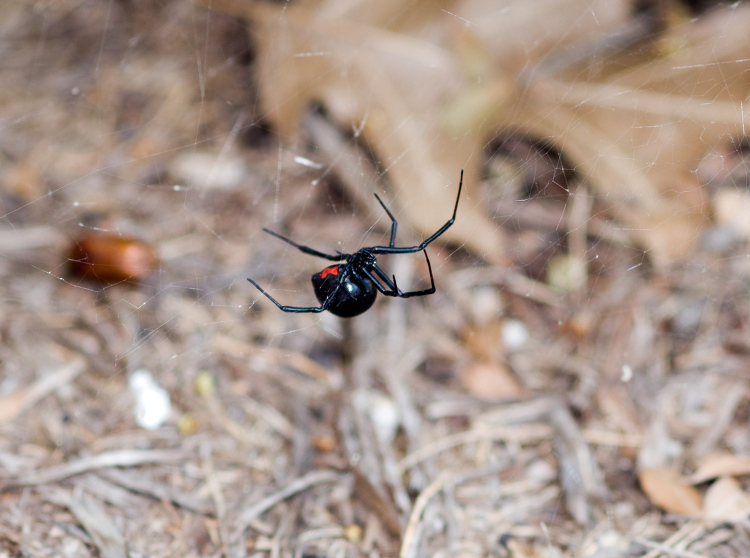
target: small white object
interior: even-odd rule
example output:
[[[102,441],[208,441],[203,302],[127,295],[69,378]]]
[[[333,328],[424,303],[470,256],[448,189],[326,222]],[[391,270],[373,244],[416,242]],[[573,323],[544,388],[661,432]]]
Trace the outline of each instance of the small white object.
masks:
[[[182,183],[203,188],[229,189],[237,187],[246,179],[248,172],[247,167],[243,159],[237,156],[228,155],[224,156],[206,152],[189,152],[176,156],[169,166],[169,172],[175,178],[177,183]]]
[[[534,481],[540,484],[551,482],[557,477],[557,472],[550,464],[540,458],[539,460],[533,461],[527,468],[524,476],[526,479]]]
[[[360,390],[355,393],[354,400],[355,406],[362,411],[366,412],[371,422],[376,434],[381,442],[387,444],[391,443],[400,425],[400,418],[398,409],[393,399],[375,390]]]
[[[295,162],[300,165],[316,169],[320,169],[324,167],[324,165],[315,162],[307,158],[300,156],[295,156],[294,159]]]
[[[164,423],[171,413],[171,400],[168,392],[157,384],[150,373],[144,369],[139,369],[130,376],[129,385],[135,400],[134,414],[137,425],[147,430],[154,430],[158,428]]]
[[[472,311],[474,322],[478,325],[485,325],[502,314],[503,304],[502,299],[496,288],[492,287],[481,287],[474,290],[472,298]]]
[[[503,344],[508,351],[511,351],[519,349],[525,345],[529,338],[529,333],[528,329],[524,323],[518,320],[512,319],[506,319],[502,325],[502,338]]]
[[[553,287],[565,292],[572,292],[577,291],[585,287],[587,279],[587,269],[586,262],[581,258],[572,254],[559,254],[550,258],[547,271],[547,282]]]
[[[715,195],[713,202],[713,207],[717,223],[732,230],[738,236],[745,239],[750,238],[750,219],[747,218],[750,211],[750,192],[732,187],[726,187],[718,190]]]
[[[633,371],[631,367],[627,364],[622,366],[622,373],[621,380],[624,382],[628,382],[632,379],[633,375]]]

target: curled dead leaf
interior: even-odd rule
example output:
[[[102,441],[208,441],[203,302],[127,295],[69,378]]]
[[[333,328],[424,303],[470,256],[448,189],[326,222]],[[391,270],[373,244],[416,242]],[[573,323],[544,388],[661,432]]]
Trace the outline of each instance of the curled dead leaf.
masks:
[[[249,19],[259,52],[259,93],[266,117],[288,142],[301,139],[304,113],[315,103],[324,105],[330,118],[344,131],[356,130],[356,135],[378,158],[381,165],[388,169],[388,180],[398,194],[405,223],[425,234],[431,234],[445,222],[446,211],[454,202],[452,193],[461,169],[465,169],[464,187],[469,197],[460,204],[456,221],[441,239],[467,247],[493,263],[504,263],[504,234],[479,205],[470,201],[483,159],[484,137],[477,134],[460,134],[444,129],[443,111],[451,101],[457,99],[467,81],[458,62],[449,50],[406,33],[403,27],[397,32],[378,26],[394,18],[362,17],[370,11],[361,4],[356,14],[331,14],[302,5],[279,7],[264,3],[239,0],[211,0],[210,7]],[[436,25],[445,14],[433,8],[423,25]],[[508,96],[507,86],[490,90]],[[378,3],[367,4],[373,9]]]
[[[3,180],[5,190],[12,193],[25,202],[28,203],[44,194],[44,180],[35,167],[28,161],[21,161],[4,173]]]
[[[505,365],[476,362],[466,368],[461,376],[461,382],[468,391],[479,398],[495,400],[516,400],[528,398],[528,393],[518,382]]]
[[[481,326],[469,327],[465,328],[462,334],[463,341],[472,354],[475,359],[487,362],[498,362],[503,358],[504,354],[502,339],[502,332],[503,322],[499,320],[493,320],[488,323]]]
[[[750,192],[732,187],[720,188],[716,193],[713,201],[714,211],[717,223],[730,229],[738,236],[742,238],[750,238],[750,200]]]
[[[705,495],[703,506],[703,512],[705,519],[717,521],[739,522],[747,519],[750,514],[750,497],[736,480],[730,477],[722,477],[710,486]]]
[[[668,512],[691,517],[699,517],[702,513],[702,496],[695,488],[686,484],[677,472],[670,468],[654,467],[643,469],[639,474],[639,480],[642,488],[652,503]]]
[[[632,3],[622,0],[552,2],[545,6],[542,22],[519,0],[500,8],[490,3],[473,0],[458,1],[449,13],[433,3],[364,1],[349,5],[333,2],[303,2],[281,6],[246,0],[198,0],[212,7],[250,20],[258,51],[259,92],[264,114],[286,140],[301,139],[303,115],[313,103],[321,103],[342,130],[350,130],[375,153],[402,202],[406,222],[426,234],[442,224],[441,208],[450,206],[450,189],[444,186],[465,167],[466,192],[472,197],[489,138],[512,134],[537,139],[564,155],[600,200],[606,200],[609,214],[627,225],[627,234],[645,249],[657,268],[688,255],[707,221],[705,197],[695,171],[710,150],[730,138],[741,139],[750,120],[740,101],[748,97],[746,41],[750,6],[740,5],[665,28],[658,42],[681,45],[667,56],[658,48],[637,57],[617,58],[618,64],[602,64],[617,44],[623,51],[622,30],[633,28]],[[504,235],[478,204],[465,203],[444,240],[461,244],[492,262],[503,261]],[[645,25],[630,40],[652,38],[653,29]]]
[[[737,476],[750,474],[750,456],[737,455],[724,453],[713,453],[706,456],[699,465],[698,469],[688,480],[693,484],[698,484],[714,478],[725,476]]]

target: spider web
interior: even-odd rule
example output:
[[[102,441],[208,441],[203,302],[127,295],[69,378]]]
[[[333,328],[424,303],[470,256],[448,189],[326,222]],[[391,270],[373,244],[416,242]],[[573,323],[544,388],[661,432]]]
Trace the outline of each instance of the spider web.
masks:
[[[355,387],[401,397],[386,373],[374,379],[360,371],[369,366],[424,372],[423,378],[404,380],[420,410],[443,419],[439,403],[465,404],[444,392],[477,389],[441,380],[473,362],[508,362],[530,392],[566,393],[583,415],[590,411],[599,385],[634,372],[637,393],[659,392],[668,382],[665,361],[689,368],[729,338],[739,353],[749,345],[744,337],[748,251],[745,113],[747,109],[747,44],[726,45],[725,32],[747,7],[737,3],[707,14],[682,7],[663,15],[672,34],[643,33],[643,18],[623,2],[543,2],[467,3],[463,11],[440,7],[446,25],[493,29],[481,10],[498,19],[488,49],[538,105],[509,105],[502,128],[484,128],[482,149],[440,176],[450,199],[463,164],[478,169],[459,210],[483,216],[443,243],[428,248],[439,292],[422,300],[380,300],[360,321],[345,324],[331,315],[288,315],[280,312],[245,280],[251,276],[284,305],[315,305],[310,276],[327,265],[261,232],[264,226],[327,254],[388,243],[390,221],[371,198],[376,190],[399,221],[398,247],[416,245],[449,218],[452,207],[425,189],[412,194],[362,131],[378,116],[339,132],[338,159],[303,135],[289,143],[261,100],[257,52],[242,20],[183,1],[58,0],[0,6],[0,134],[2,318],[3,362],[0,396],[13,394],[75,355],[84,355],[96,375],[59,393],[25,434],[15,431],[0,441],[9,455],[23,444],[60,445],[70,452],[82,443],[59,426],[71,421],[113,445],[133,427],[126,378],[144,367],[172,394],[176,411],[167,424],[174,432],[202,373],[209,369],[229,399],[252,393],[258,401],[283,401],[280,423],[255,418],[272,441],[262,447],[266,478],[284,478],[297,465],[283,448],[291,439],[278,434],[298,409],[286,399],[323,396],[299,380],[320,374],[334,386],[353,361]],[[156,269],[139,283],[92,280],[71,274],[70,250],[86,234],[146,240],[160,257]],[[470,484],[460,495],[467,515],[450,519],[439,506],[426,511],[425,549],[438,553],[450,531],[453,543],[495,548],[502,529],[515,525],[502,508],[476,500],[487,486]],[[553,523],[552,533],[532,535],[570,553],[585,540],[585,532],[557,510],[565,497],[549,483],[550,461],[523,454],[521,446],[484,457],[485,471],[502,469],[502,459],[517,458],[544,485],[519,515]],[[636,75],[656,50],[664,60],[687,46],[668,42],[694,40],[695,65],[683,68],[683,82]],[[420,254],[379,259],[403,291],[429,287],[425,259]],[[720,400],[728,377],[742,387],[743,376],[711,360],[720,374],[684,381]],[[536,339],[527,353],[517,353],[495,328],[512,319]],[[504,262],[492,262],[475,248],[485,229],[504,242]],[[479,66],[488,62],[474,39],[457,35],[456,51]],[[252,388],[256,375],[270,375],[292,368],[292,378],[282,388]],[[733,429],[730,447],[738,453],[750,449],[746,430]],[[631,406],[644,415],[660,405],[654,394]],[[329,51],[312,49],[294,56],[309,60],[335,58]],[[626,533],[637,522],[636,511],[619,509]],[[617,135],[590,136],[591,150],[584,149],[593,122]],[[432,472],[428,466],[409,481],[421,491]],[[340,102],[356,104],[358,92],[352,79]],[[472,117],[457,102],[449,117],[464,122]],[[417,148],[405,143],[394,159],[413,157]],[[356,174],[368,179],[373,191],[356,191]],[[648,524],[637,535],[664,534],[663,526]],[[508,495],[499,480],[488,483],[498,499]],[[285,93],[279,104],[293,106],[302,93]],[[664,396],[679,400],[679,387],[669,384]],[[232,509],[247,494],[225,495]],[[253,414],[246,410],[228,418],[240,422]],[[497,116],[480,112],[480,128]],[[134,533],[144,526],[133,520],[124,530]],[[412,124],[406,116],[394,125],[397,130]],[[401,416],[400,428],[409,431],[409,416]],[[670,330],[668,349],[659,329]],[[605,415],[591,428],[609,426]]]

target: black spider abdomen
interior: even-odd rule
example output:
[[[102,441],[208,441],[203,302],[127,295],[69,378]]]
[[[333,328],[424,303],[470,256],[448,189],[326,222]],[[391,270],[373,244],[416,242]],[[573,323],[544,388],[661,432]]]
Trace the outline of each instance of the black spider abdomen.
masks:
[[[361,314],[368,310],[373,304],[377,295],[377,291],[371,280],[363,275],[348,273],[343,278],[338,275],[343,265],[334,265],[312,276],[312,282],[317,299],[322,306],[333,294],[333,299],[327,309],[331,313],[340,317],[353,317]],[[339,283],[341,286],[336,290]]]

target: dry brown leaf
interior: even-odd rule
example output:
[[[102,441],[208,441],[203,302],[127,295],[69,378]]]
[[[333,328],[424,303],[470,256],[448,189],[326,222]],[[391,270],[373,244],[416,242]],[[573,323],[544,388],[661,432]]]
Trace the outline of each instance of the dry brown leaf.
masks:
[[[236,0],[203,0],[213,8],[250,19],[259,50],[260,95],[265,115],[288,141],[300,138],[303,112],[314,102],[322,102],[328,113],[344,130],[351,129],[377,154],[412,226],[428,234],[444,223],[442,209],[451,205],[449,183],[460,168],[465,168],[465,186],[470,197],[483,160],[486,142],[504,108],[513,105],[524,86],[517,83],[515,76],[532,58],[574,41],[599,36],[603,31],[615,29],[630,17],[629,3],[624,0],[604,0],[594,6],[583,0],[548,2],[542,12],[519,1],[511,6],[519,12],[508,18],[507,10],[478,1],[451,3],[447,11],[440,2],[305,2],[277,7],[261,3]],[[494,263],[504,261],[504,238],[499,229],[476,203],[467,203],[460,207],[457,221],[443,238],[466,246]],[[538,35],[538,14],[545,17],[545,33],[531,43],[526,37]]]
[[[744,190],[739,190],[732,187],[726,187],[719,190],[715,195],[713,203],[714,210],[717,223],[729,228],[742,238],[750,238],[750,197],[750,193]]]
[[[679,45],[667,55],[656,47],[649,57],[616,65],[601,64],[607,33],[617,34],[632,25],[630,1],[604,0],[593,5],[575,0],[546,2],[544,10],[519,0],[500,7],[478,0],[453,2],[447,11],[439,3],[362,1],[355,4],[322,1],[280,6],[237,0],[210,0],[210,6],[251,20],[258,47],[260,97],[265,115],[288,141],[301,138],[303,114],[313,102],[321,102],[342,129],[350,129],[377,154],[412,226],[429,234],[443,223],[444,208],[451,206],[450,184],[460,168],[466,168],[466,192],[471,196],[488,140],[513,133],[543,140],[561,152],[600,199],[606,199],[612,215],[627,223],[630,236],[645,248],[659,268],[688,255],[706,222],[707,206],[695,170],[708,152],[730,139],[740,139],[750,121],[741,104],[750,92],[745,76],[750,58],[750,6],[738,6],[668,28],[661,43]],[[492,261],[503,260],[503,237],[488,215],[477,204],[465,203],[459,210],[459,218],[444,238],[464,245]]]
[[[750,497],[736,480],[730,477],[722,477],[710,486],[705,495],[703,506],[704,518],[710,520],[736,522],[745,520],[750,514]]]
[[[750,456],[745,456],[722,453],[714,453],[708,455],[703,459],[695,473],[689,477],[689,482],[693,484],[701,483],[714,478],[725,476],[737,476],[750,474]]]
[[[535,544],[522,540],[523,539],[510,538],[506,545],[513,558],[542,558],[550,555],[550,550],[547,546]]]
[[[529,395],[504,365],[476,362],[468,366],[461,375],[461,381],[465,388],[474,395],[483,399],[504,400],[512,400],[525,399]]]
[[[548,130],[547,137],[574,161],[599,195],[622,203],[612,211],[621,218],[642,230],[631,233],[645,246],[650,247],[655,263],[661,264],[686,255],[706,214],[701,187],[693,173],[708,152],[731,139],[741,140],[750,119],[742,105],[749,93],[747,83],[740,78],[748,69],[750,5],[736,9],[718,10],[707,16],[668,29],[662,40],[683,46],[668,56],[660,57],[658,51],[644,63],[601,78],[592,73],[587,83],[538,77],[529,88],[529,96],[535,100],[528,103],[526,115],[515,114],[505,123],[529,129],[528,122],[535,122],[534,136]],[[603,64],[601,72],[612,71]],[[545,114],[544,121],[534,113]]]
[[[504,350],[502,340],[502,334],[503,322],[498,320],[493,320],[488,323],[481,326],[467,327],[462,333],[462,337],[466,346],[471,352],[474,358],[481,361],[492,362],[498,362],[504,357]]]
[[[639,474],[640,485],[652,503],[668,512],[691,517],[701,516],[702,499],[701,494],[694,488],[684,483],[679,474],[672,469],[668,468],[653,467],[642,470]]]
[[[376,24],[367,25],[359,21],[369,6],[375,9],[377,3],[359,3],[356,17],[329,11],[324,5],[316,11],[293,5],[275,7],[269,4],[234,0],[211,0],[211,7],[250,19],[259,50],[259,91],[265,114],[284,138],[291,142],[302,137],[302,117],[314,102],[322,102],[333,120],[345,130],[353,130],[377,155],[388,176],[410,225],[429,235],[444,224],[455,201],[455,189],[461,169],[465,169],[464,182],[469,193],[477,178],[484,148],[482,137],[444,132],[441,126],[443,108],[459,92],[466,79],[452,54],[438,45],[376,26],[389,18],[374,17]],[[465,199],[459,206],[457,221],[444,235],[445,240],[466,246],[495,263],[504,261],[504,239],[499,229],[479,206]],[[429,10],[436,17],[442,13],[436,6]]]
[[[25,202],[29,203],[43,195],[45,186],[44,181],[38,170],[29,162],[24,160],[15,165],[4,173],[3,180],[5,189],[17,196]]]

